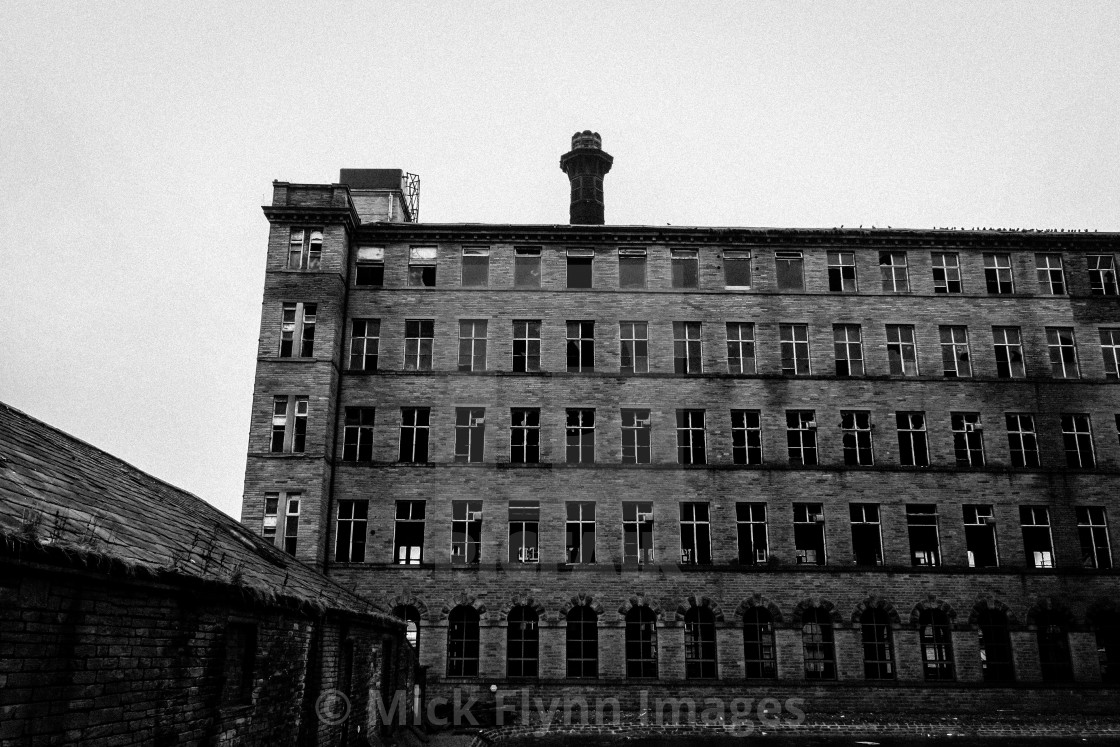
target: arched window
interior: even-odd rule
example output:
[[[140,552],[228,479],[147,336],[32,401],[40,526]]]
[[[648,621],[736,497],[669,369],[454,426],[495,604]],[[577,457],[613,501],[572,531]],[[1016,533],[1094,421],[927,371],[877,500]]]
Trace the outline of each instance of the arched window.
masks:
[[[507,618],[507,677],[533,678],[538,676],[539,658],[539,649],[538,616],[535,610],[526,605],[519,605],[512,608]]]
[[[1067,681],[1072,679],[1072,666],[1068,638],[1068,630],[1062,617],[1053,610],[1040,610],[1036,615],[1037,635],[1041,672],[1043,681]]]
[[[991,682],[1009,682],[1015,680],[1008,618],[1002,610],[985,608],[978,611],[977,622],[980,654],[984,680]]]
[[[685,666],[686,678],[690,679],[717,678],[715,618],[711,610],[706,607],[691,607],[685,615]]]
[[[824,609],[818,607],[805,610],[802,619],[802,628],[805,674],[806,679],[831,680],[836,678],[836,667],[834,633],[832,622],[828,614]]]
[[[774,631],[773,619],[769,611],[762,607],[754,607],[746,612],[743,619],[743,631],[745,662],[745,674],[748,679],[773,678],[777,676],[776,669]]]
[[[892,636],[889,617],[884,610],[876,608],[868,608],[862,615],[860,619],[862,635],[865,678],[871,680],[894,679],[894,672]]]
[[[479,613],[473,606],[461,605],[453,609],[448,620],[447,673],[449,677],[476,677],[479,673]]]
[[[1092,619],[1095,628],[1098,659],[1102,681],[1109,683],[1120,682],[1120,623],[1114,610],[1097,610]]]
[[[656,614],[647,607],[631,607],[625,617],[625,640],[626,674],[627,678],[658,678]]]
[[[953,680],[955,676],[951,635],[951,625],[947,614],[939,609],[924,609],[919,616],[920,643],[922,652],[925,680]]]
[[[566,642],[567,676],[575,678],[594,678],[598,676],[598,647],[597,614],[590,606],[576,606],[567,613]]]
[[[392,611],[393,615],[406,621],[406,640],[412,647],[418,659],[419,653],[419,648],[418,631],[420,620],[420,614],[416,607],[409,605],[398,605]]]

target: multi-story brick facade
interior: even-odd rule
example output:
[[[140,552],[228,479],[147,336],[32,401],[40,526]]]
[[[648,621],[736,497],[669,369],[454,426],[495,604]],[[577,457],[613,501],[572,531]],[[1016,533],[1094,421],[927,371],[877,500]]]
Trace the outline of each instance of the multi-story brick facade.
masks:
[[[275,183],[255,395],[242,520],[352,588],[414,620],[429,693],[493,685],[633,694],[643,687],[708,693],[757,687],[773,692],[813,692],[809,708],[987,709],[1014,697],[1033,708],[1104,708],[1120,678],[1119,577],[1112,566],[1120,466],[1120,306],[1115,271],[1120,235],[1007,231],[700,228],[602,225],[602,180],[611,159],[583,132],[563,162],[573,185],[572,225],[416,223],[394,172],[347,171],[335,186]],[[286,532],[283,499],[298,493],[298,528]],[[321,237],[320,260],[309,267],[311,236]],[[313,304],[313,340],[303,333]]]

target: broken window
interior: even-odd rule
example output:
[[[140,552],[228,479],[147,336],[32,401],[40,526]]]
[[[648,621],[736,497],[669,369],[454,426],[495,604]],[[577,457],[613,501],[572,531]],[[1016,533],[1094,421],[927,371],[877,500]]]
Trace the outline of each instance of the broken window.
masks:
[[[448,620],[447,677],[479,677],[480,638],[479,613],[472,605],[458,605],[449,613]]]
[[[436,286],[437,254],[437,247],[412,247],[410,250],[408,270],[408,285],[412,287],[432,287]]]
[[[895,673],[893,658],[893,638],[889,617],[884,610],[872,607],[865,610],[860,619],[865,679],[872,680],[885,680],[894,679]]]
[[[485,408],[462,408],[456,408],[456,423],[455,462],[479,463],[483,461],[485,428]]]
[[[297,546],[300,513],[301,493],[288,493],[285,497],[285,511],[283,535],[283,549],[290,555],[295,555]]]
[[[654,562],[654,548],[653,541],[654,523],[653,504],[649,502],[623,502],[623,537],[624,563],[631,564],[650,564]]]
[[[274,400],[270,451],[274,453],[303,453],[306,448],[306,435],[308,412],[308,396],[299,396],[277,395]]]
[[[754,323],[736,322],[727,322],[726,326],[727,346],[727,358],[728,372],[732,374],[754,374],[756,370],[754,335]]]
[[[817,449],[815,412],[811,410],[788,410],[786,414],[787,424],[787,449],[790,464],[810,466],[818,464]]]
[[[703,372],[702,357],[702,324],[698,322],[673,322],[674,340],[674,352],[675,374],[698,374]]]
[[[513,372],[539,372],[541,356],[541,322],[537,320],[514,320],[513,325]]]
[[[1044,254],[1040,253],[1035,255],[1038,280],[1040,293],[1048,295],[1065,295],[1065,284],[1063,263],[1061,254]]]
[[[1106,379],[1120,378],[1120,329],[1101,329],[1099,332]]]
[[[1095,458],[1092,439],[1090,416],[1086,414],[1061,414],[1061,421],[1065,454],[1068,467],[1079,468],[1095,468]]]
[[[1046,330],[1052,377],[1057,378],[1079,378],[1079,368],[1073,328],[1056,328],[1048,327]]]
[[[751,252],[747,250],[725,250],[723,259],[724,263],[725,286],[729,288],[750,288],[752,284],[751,263]]]
[[[589,564],[595,562],[595,524],[596,504],[592,502],[566,502],[566,519],[565,532],[566,562],[572,564]]]
[[[701,465],[706,464],[706,457],[704,419],[705,412],[701,410],[678,410],[676,414],[677,452],[678,464],[685,465]]]
[[[452,528],[451,564],[476,564],[480,562],[482,519],[482,501],[452,501]]]
[[[312,357],[313,353],[316,318],[317,304],[307,303],[283,303],[282,308],[282,325],[279,357]]]
[[[514,264],[514,286],[521,288],[539,288],[541,284],[541,249],[537,247],[520,247],[515,249]]]
[[[801,324],[779,324],[782,373],[786,375],[811,375],[811,370],[807,325]]]
[[[708,607],[692,607],[684,614],[685,660],[685,673],[687,679],[713,679],[717,677],[717,665],[715,616]]]
[[[919,637],[922,654],[924,675],[927,681],[952,681],[955,677],[951,631],[951,623],[947,614],[942,609],[928,608],[919,612]]]
[[[769,611],[764,607],[756,606],[747,610],[743,616],[743,628],[745,675],[746,679],[771,679],[777,677],[776,662],[776,650],[773,619]]]
[[[399,461],[423,463],[428,461],[429,426],[430,412],[429,408],[402,408],[401,413]]]
[[[567,289],[589,289],[593,287],[593,267],[594,251],[590,249],[567,249]]]
[[[984,253],[984,258],[986,287],[989,294],[1010,294],[1014,292],[1011,258],[1009,254],[1003,253]]]
[[[625,644],[626,674],[627,678],[658,678],[658,668],[656,621],[656,614],[645,606],[634,606],[625,614]]]
[[[996,523],[992,505],[963,505],[963,511],[968,567],[980,568],[998,567],[998,550],[996,532]]]
[[[339,500],[337,510],[335,561],[342,563],[358,563],[365,561],[365,552],[367,528],[368,500]]]
[[[1013,657],[1008,618],[1003,610],[984,608],[978,610],[977,626],[980,657],[984,680],[991,682],[1007,682],[1014,681]]]
[[[618,249],[619,271],[619,287],[641,289],[646,287],[646,249]]]
[[[1027,563],[1029,567],[1038,568],[1054,568],[1054,563],[1052,537],[1049,519],[1048,506],[1020,506],[1020,517]]]
[[[766,504],[757,502],[736,502],[736,520],[738,555],[738,561],[740,565],[757,565],[766,563],[768,559],[768,536],[766,520]]]
[[[1031,414],[1007,414],[1006,423],[1012,465],[1016,467],[1040,467],[1040,462],[1034,418]]]
[[[956,461],[958,466],[984,467],[985,463],[985,457],[983,443],[983,431],[979,412],[956,412],[951,414],[951,423],[953,435]]]
[[[806,609],[802,616],[802,629],[803,657],[805,668],[805,678],[812,680],[836,680],[836,662],[833,624],[826,610],[819,607]]]
[[[872,428],[869,411],[851,411],[841,410],[841,424],[844,459],[846,465],[857,466],[869,466],[874,464]]]
[[[484,371],[486,367],[487,325],[487,320],[459,320],[459,331],[458,370],[463,372],[478,371]]]
[[[886,325],[887,349],[890,374],[898,376],[918,376],[918,367],[914,327],[910,325]]]
[[[535,500],[511,499],[509,503],[509,563],[539,563],[539,547],[538,543],[540,514],[539,501]]]
[[[648,373],[648,347],[647,322],[620,322],[619,326],[620,346],[620,373]]]
[[[323,234],[322,230],[313,229],[291,228],[289,250],[287,265],[287,269],[312,270],[320,269],[322,252]]]
[[[488,283],[489,259],[490,251],[488,247],[463,247],[462,252],[462,263],[461,286],[466,287],[486,287]]]
[[[908,271],[908,260],[906,252],[880,252],[879,259],[883,291],[900,293],[909,292]]]
[[[934,288],[935,293],[950,294],[957,294],[962,292],[962,285],[958,253],[931,253]]]
[[[405,370],[428,371],[432,370],[434,340],[434,320],[406,320],[405,341]]]
[[[836,376],[861,376],[864,372],[864,365],[862,349],[861,327],[857,324],[833,325]]]
[[[598,641],[597,614],[592,607],[581,605],[570,609],[566,616],[566,673],[568,678],[596,678],[598,674]]]
[[[384,285],[384,247],[359,247],[357,251],[355,282],[355,286],[368,286],[379,287]]]
[[[1118,288],[1114,255],[1088,255],[1087,260],[1091,293],[1095,295],[1116,295],[1120,292]]]
[[[540,410],[536,408],[511,408],[510,458],[511,463],[539,463],[540,426]]]
[[[396,504],[395,533],[394,542],[394,563],[405,565],[420,565],[423,560],[425,509],[425,501],[399,500]]]
[[[710,565],[712,561],[709,504],[704,502],[682,502],[680,506],[681,563],[687,565]]]
[[[572,464],[592,464],[595,460],[595,409],[566,409],[566,462]]]
[[[671,287],[676,288],[698,288],[698,250],[690,249],[671,249]]]
[[[896,419],[899,447],[900,464],[906,466],[929,467],[929,458],[925,417],[924,412],[896,412]]]
[[[948,378],[963,378],[972,376],[967,327],[943,325],[939,327],[944,376]]]
[[[343,461],[372,461],[373,438],[375,419],[375,407],[346,407],[344,411],[344,440]]]
[[[826,560],[825,547],[825,522],[822,504],[816,503],[796,503],[793,505],[796,564],[817,565],[825,565]]]
[[[760,412],[756,410],[731,410],[733,458],[734,464],[741,464],[754,465],[763,463]]]
[[[779,290],[804,290],[804,266],[803,253],[799,251],[776,251],[775,256],[777,286]]]
[[[912,566],[941,566],[941,561],[938,519],[937,507],[932,504],[912,504],[906,506],[906,513]]]
[[[857,292],[857,281],[855,257],[854,252],[842,251],[830,251],[827,253],[829,288],[830,292]]]
[[[1104,569],[1112,569],[1112,563],[1105,509],[1101,507],[1084,507],[1076,507],[1076,511],[1083,566],[1087,568]]]
[[[594,321],[567,321],[567,372],[594,372]]]
[[[537,612],[527,605],[515,605],[508,613],[506,621],[506,642],[507,676],[513,678],[534,678],[538,676],[539,662],[539,621]]]
[[[854,559],[855,565],[866,566],[878,566],[884,564],[879,505],[870,503],[852,503],[850,507],[850,516]]]
[[[351,330],[351,350],[349,362],[349,371],[376,371],[378,363],[380,323],[379,319],[353,319]]]
[[[649,409],[621,409],[622,448],[622,464],[648,464],[652,462],[651,445],[651,418]]]
[[[1019,327],[993,327],[994,348],[997,366],[997,376],[1001,378],[1023,378],[1026,374],[1020,331]]]
[[[278,512],[280,497],[279,493],[271,492],[265,494],[265,498],[262,531],[262,537],[267,540],[270,544],[275,544],[278,526]]]

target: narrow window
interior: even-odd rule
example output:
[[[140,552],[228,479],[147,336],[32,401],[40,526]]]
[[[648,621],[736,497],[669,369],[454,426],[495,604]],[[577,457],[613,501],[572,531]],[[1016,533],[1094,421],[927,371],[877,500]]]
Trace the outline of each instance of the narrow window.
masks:
[[[935,293],[944,294],[958,294],[962,292],[962,284],[958,253],[931,253],[934,288]]]
[[[299,396],[277,395],[274,399],[271,440],[270,450],[274,453],[303,453],[306,449],[306,435],[308,412],[308,396]]]
[[[377,371],[379,349],[380,319],[353,319],[351,323],[351,340],[349,366],[350,371]]]
[[[793,504],[795,551],[797,564],[816,565],[825,565],[826,561],[825,544],[825,522],[822,504],[816,503],[797,503]]]
[[[984,253],[984,258],[986,287],[989,294],[1009,294],[1014,293],[1011,259],[1009,254],[1003,253]]]
[[[1112,562],[1105,511],[1104,507],[1077,507],[1076,511],[1083,566],[1087,568],[1104,569],[1112,569]]]
[[[881,566],[884,562],[879,505],[870,503],[852,503],[850,507],[851,530],[855,564],[861,566]]]
[[[480,560],[482,523],[483,514],[481,501],[452,501],[452,518],[451,527],[452,531],[451,558],[451,564],[478,564]]]
[[[925,417],[924,412],[896,412],[896,422],[898,435],[900,464],[906,466],[929,467],[929,458]]]
[[[1101,612],[1096,615],[1094,621],[1096,629],[1095,634],[1098,659],[1102,681],[1108,683],[1120,682],[1120,626],[1114,612]]]
[[[594,609],[588,606],[575,606],[566,614],[566,652],[567,678],[598,678],[598,641],[597,614]]]
[[[567,372],[594,372],[594,321],[567,321]]]
[[[651,418],[649,409],[621,409],[622,450],[622,464],[648,464],[652,463],[651,444]]]
[[[685,565],[710,565],[712,561],[709,504],[702,502],[685,502],[680,504],[681,559],[681,563]]]
[[[768,536],[766,520],[766,504],[754,502],[736,502],[736,519],[738,554],[738,561],[740,565],[757,565],[766,563],[768,559]]]
[[[827,252],[829,287],[830,292],[857,292],[857,278],[854,252],[838,251]]]
[[[955,456],[957,465],[963,467],[985,467],[985,456],[983,444],[983,434],[980,413],[962,413],[956,412],[951,414],[951,421],[954,443]]]
[[[857,324],[833,325],[836,375],[844,377],[853,376],[861,376],[864,372],[864,364],[862,350],[861,327]]]
[[[322,252],[323,232],[319,230],[291,228],[287,269],[316,270],[320,269]]]
[[[893,658],[893,637],[889,618],[886,612],[877,608],[867,608],[860,618],[865,679],[872,680],[889,680],[895,677]]]
[[[590,564],[595,562],[596,537],[595,522],[596,506],[595,502],[580,501],[566,502],[566,520],[565,535],[567,563],[572,564]]]
[[[461,286],[466,287],[486,287],[488,283],[489,259],[490,251],[488,247],[463,247],[462,252],[462,263]]]
[[[734,464],[754,465],[763,463],[760,412],[756,410],[731,410],[733,458]]]
[[[511,678],[537,678],[539,668],[539,645],[538,616],[535,610],[526,605],[517,605],[512,608],[507,616],[507,643],[506,647],[507,661],[507,676]]]
[[[746,679],[772,679],[777,677],[776,662],[776,650],[773,618],[767,609],[755,606],[749,609],[743,616],[743,628],[745,675]]]
[[[541,322],[537,320],[514,320],[513,325],[513,372],[539,372],[541,355]]]
[[[912,566],[941,566],[941,559],[937,507],[933,504],[912,504],[906,506],[906,513]]]
[[[463,372],[484,371],[486,367],[487,327],[487,320],[460,320],[459,333],[458,370]]]
[[[426,463],[428,459],[429,427],[430,412],[429,408],[401,408],[399,461],[404,462]]]
[[[972,376],[967,327],[941,325],[939,329],[943,366],[943,375],[948,378],[966,378]]]
[[[1099,332],[1106,379],[1120,378],[1120,329],[1101,329]]]
[[[278,522],[278,511],[280,499],[280,494],[275,492],[265,493],[265,504],[263,517],[262,536],[271,544],[275,544],[277,534]]]
[[[1054,568],[1053,548],[1048,506],[1020,506],[1020,517],[1027,563],[1029,567],[1038,568]]]
[[[1048,347],[1052,377],[1057,378],[1079,378],[1079,368],[1073,328],[1046,328]]]
[[[1119,295],[1114,255],[1088,255],[1087,260],[1091,293],[1095,295]]]
[[[1019,327],[993,327],[994,348],[997,366],[997,375],[1001,378],[1022,378],[1026,376],[1020,331]]]
[[[998,550],[996,532],[996,523],[992,505],[963,505],[963,520],[965,528],[966,549],[968,564],[970,568],[987,568],[998,567]]]
[[[880,252],[879,257],[883,292],[903,293],[909,292],[907,252]]]
[[[646,273],[646,266],[647,258],[645,249],[618,249],[619,269],[619,287],[626,289],[645,289],[647,284]]]
[[[566,409],[566,461],[570,464],[593,464],[595,460],[595,409]]]
[[[1034,416],[1029,414],[1007,414],[1006,423],[1012,467],[1040,467],[1040,461]]]
[[[698,288],[698,251],[687,249],[672,249],[671,254],[671,284],[673,288]]]
[[[947,614],[939,609],[923,609],[919,615],[919,637],[922,654],[924,675],[927,681],[952,681],[955,677],[951,631],[951,624]]]
[[[747,250],[725,250],[724,255],[725,286],[729,288],[748,289],[752,286],[751,261],[751,252]]]
[[[232,623],[226,628],[221,700],[223,704],[229,706],[252,704],[255,678],[255,667],[257,651],[257,625],[250,623]]]
[[[408,285],[412,287],[432,287],[436,286],[437,252],[437,247],[414,247],[410,249],[408,272]]]
[[[754,374],[756,370],[754,334],[754,323],[736,322],[727,322],[726,326],[727,346],[727,358],[728,372],[732,374]],[[1116,337],[1120,340],[1120,334]]]
[[[346,407],[344,411],[344,440],[343,461],[356,461],[363,462],[372,460],[373,438],[375,419],[375,407]]]
[[[420,565],[423,560],[425,509],[425,501],[402,500],[396,502],[395,534],[394,541],[394,563],[404,565]]]
[[[789,463],[793,465],[800,465],[810,466],[818,464],[817,451],[815,411],[809,410],[790,410],[786,412],[787,426],[787,442]]]
[[[687,679],[713,679],[717,677],[716,634],[714,613],[706,607],[692,607],[684,615],[685,659],[685,671]]]
[[[620,322],[619,326],[620,346],[620,373],[648,373],[648,345],[647,322]]]
[[[676,414],[677,422],[677,450],[678,464],[685,465],[701,465],[706,464],[706,456],[704,418],[705,412],[701,410],[678,410]]]
[[[342,563],[358,563],[364,561],[367,530],[368,500],[338,500],[337,516],[335,561]]]
[[[1044,682],[1061,682],[1073,680],[1072,665],[1067,626],[1058,613],[1053,610],[1040,610],[1036,616],[1037,638],[1042,678]]]
[[[480,640],[479,613],[473,606],[459,605],[452,610],[448,618],[447,673],[448,677],[477,677],[479,673]]]
[[[539,563],[539,500],[511,499],[509,503],[509,563]]]
[[[485,408],[460,407],[456,408],[455,453],[455,462],[478,463],[484,461],[485,422]]]
[[[359,247],[357,251],[355,282],[356,286],[382,287],[384,283],[384,247]]]
[[[812,680],[836,680],[836,662],[833,624],[827,612],[823,608],[815,607],[805,611],[802,617],[802,630],[803,656],[805,667],[805,678]]]
[[[432,370],[434,339],[434,320],[406,320],[405,341],[405,370],[428,371]]]
[[[1092,440],[1090,417],[1088,414],[1062,414],[1061,419],[1064,447],[1068,467],[1079,468],[1095,468],[1095,458]]]
[[[594,250],[571,249],[567,250],[567,289],[589,289],[593,287],[593,270]]]
[[[301,495],[288,493],[286,497],[286,509],[284,521],[283,547],[287,553],[294,556],[296,553],[299,524]]]
[[[777,285],[779,290],[804,290],[804,266],[803,253],[799,251],[776,251],[775,256]]]
[[[514,264],[514,286],[521,288],[541,288],[541,248],[520,247],[515,249]]]
[[[811,375],[811,369],[807,325],[801,324],[779,324],[782,372],[785,375]]]
[[[540,423],[540,410],[536,408],[511,408],[510,440],[510,463],[530,464],[539,463]]]
[[[1047,295],[1062,295],[1066,294],[1063,263],[1061,254],[1044,254],[1040,253],[1035,255],[1038,281],[1040,293]]]
[[[284,303],[282,309],[282,320],[281,341],[279,353],[279,357],[312,357],[313,353],[316,318],[317,304],[303,303]]]
[[[918,376],[918,368],[915,337],[915,328],[911,325],[886,325],[887,349],[890,375],[898,376]]]
[[[623,514],[623,537],[624,563],[641,565],[654,563],[654,548],[653,541],[654,523],[653,504],[649,502],[623,502],[622,506]]]
[[[853,466],[869,466],[874,464],[873,439],[869,411],[847,411],[841,410],[841,419],[842,441],[845,464]]]
[[[1003,611],[986,608],[978,612],[977,623],[980,657],[984,680],[990,682],[1014,682],[1013,658],[1008,617]]]
[[[675,374],[696,374],[703,373],[702,356],[702,324],[698,322],[673,322],[674,340],[674,352]]]
[[[656,615],[647,606],[634,606],[625,615],[625,653],[627,678],[639,678],[656,679],[658,675],[658,661],[656,623]]]
[[[405,637],[406,641],[411,647],[418,659],[419,653],[419,646],[418,633],[420,622],[420,614],[417,608],[411,605],[399,605],[393,608],[392,613],[394,616],[405,621],[406,625],[405,632]]]

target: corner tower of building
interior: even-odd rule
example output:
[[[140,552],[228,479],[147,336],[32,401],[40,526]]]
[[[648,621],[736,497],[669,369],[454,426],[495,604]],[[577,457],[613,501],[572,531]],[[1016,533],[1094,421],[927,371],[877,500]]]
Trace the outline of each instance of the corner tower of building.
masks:
[[[560,167],[569,177],[571,188],[570,223],[574,225],[582,224],[599,225],[604,224],[604,177],[611,169],[614,158],[602,150],[602,140],[599,134],[586,130],[572,135],[572,150],[562,156],[560,162]]]

